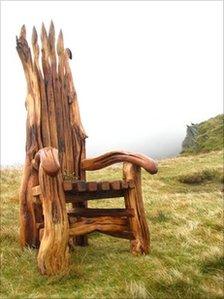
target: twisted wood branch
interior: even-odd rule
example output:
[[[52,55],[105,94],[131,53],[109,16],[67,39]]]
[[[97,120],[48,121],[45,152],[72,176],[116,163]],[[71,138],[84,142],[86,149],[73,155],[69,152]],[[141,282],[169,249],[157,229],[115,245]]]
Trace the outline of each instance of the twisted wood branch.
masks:
[[[89,171],[101,169],[108,166],[116,163],[125,162],[129,162],[135,165],[142,167],[151,174],[156,174],[158,170],[157,165],[157,163],[152,159],[142,154],[130,153],[132,152],[112,151],[114,152],[109,152],[95,158],[89,159],[83,159],[81,162],[81,167],[85,170],[91,170]]]
[[[50,147],[39,150],[34,159],[36,166],[39,164],[39,180],[41,191],[41,195],[40,197],[42,202],[44,218],[44,230],[38,254],[38,266],[42,274],[53,275],[60,273],[67,272],[69,264],[69,250],[68,246],[69,232],[69,226],[66,208],[62,176],[60,170],[58,155],[58,150]]]

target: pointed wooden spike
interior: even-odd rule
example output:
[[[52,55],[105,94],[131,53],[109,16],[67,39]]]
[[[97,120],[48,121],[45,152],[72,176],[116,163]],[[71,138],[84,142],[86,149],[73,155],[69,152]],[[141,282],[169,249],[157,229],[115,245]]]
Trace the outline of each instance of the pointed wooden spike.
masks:
[[[55,41],[55,30],[53,22],[51,21],[50,27],[49,30],[49,42],[51,50],[54,49]]]
[[[26,28],[24,24],[21,28],[20,34],[20,38],[22,38],[26,39]]]
[[[63,33],[61,28],[59,32],[59,36],[61,39],[63,43]]]
[[[41,32],[41,38],[42,42],[46,40],[47,40],[47,34],[46,29],[44,23],[42,23]]]
[[[50,56],[49,55],[49,43],[46,29],[44,23],[42,23],[41,34],[42,50],[44,50],[46,57]]]
[[[58,55],[61,55],[63,53],[64,49],[63,35],[62,30],[60,30],[57,43],[57,51]]]
[[[37,32],[35,26],[33,27],[32,38],[32,43],[33,45],[37,44],[38,37]]]
[[[38,59],[39,55],[39,51],[38,38],[37,32],[35,26],[33,27],[32,38],[32,45],[35,59]]]
[[[51,19],[50,28],[50,32],[51,30],[55,32],[55,29],[53,21]]]

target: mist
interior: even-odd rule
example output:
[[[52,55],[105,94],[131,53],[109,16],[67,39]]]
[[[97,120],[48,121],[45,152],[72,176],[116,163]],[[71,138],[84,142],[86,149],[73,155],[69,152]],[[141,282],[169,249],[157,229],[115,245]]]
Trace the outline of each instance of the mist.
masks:
[[[54,1],[34,2],[10,1],[1,3],[1,126],[1,165],[10,165],[23,163],[25,156],[25,129],[26,113],[24,104],[26,95],[26,83],[22,67],[15,49],[15,36],[19,34],[20,28],[24,23],[27,27],[28,41],[34,24],[39,32],[42,21],[48,26],[53,18],[57,34],[62,27],[64,35],[65,46],[71,49],[74,57],[70,62],[78,97],[83,125],[89,137],[87,141],[87,156],[98,155],[110,150],[125,150],[143,153],[157,159],[178,155],[181,150],[181,145],[186,133],[186,125],[192,122],[197,123],[222,113],[223,87],[223,55],[222,3],[217,1],[189,1],[172,2],[136,1],[106,1],[62,2]]]

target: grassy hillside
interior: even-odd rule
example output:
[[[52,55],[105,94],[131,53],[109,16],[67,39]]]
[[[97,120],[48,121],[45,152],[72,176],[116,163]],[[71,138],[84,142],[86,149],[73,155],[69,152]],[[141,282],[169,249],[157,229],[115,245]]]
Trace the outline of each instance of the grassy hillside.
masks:
[[[223,250],[223,207],[221,186],[222,176],[222,151],[163,160],[159,163],[159,173],[153,177],[143,171],[143,188],[147,217],[151,232],[151,255],[136,257],[129,254],[129,241],[94,233],[90,235],[88,248],[76,248],[71,257],[71,268],[69,276],[49,278],[41,276],[38,272],[36,262],[36,251],[28,249],[22,251],[18,244],[18,190],[21,174],[21,169],[6,169],[2,171],[2,177],[1,258],[2,262],[1,279],[1,298],[126,298],[156,298],[160,299],[191,298],[223,298],[223,269],[224,265]],[[113,179],[122,177],[120,168],[116,167],[89,174],[89,179]],[[93,202],[90,207],[123,207],[120,199]]]
[[[196,125],[195,125],[197,132],[196,136],[193,142],[193,144],[191,144],[183,150],[182,154],[194,154],[216,150],[220,150],[223,148],[224,126],[224,115],[222,114]]]

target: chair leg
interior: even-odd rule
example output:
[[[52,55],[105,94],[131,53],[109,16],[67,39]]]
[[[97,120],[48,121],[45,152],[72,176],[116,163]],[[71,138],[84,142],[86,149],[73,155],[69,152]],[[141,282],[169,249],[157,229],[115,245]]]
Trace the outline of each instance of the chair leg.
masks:
[[[88,236],[87,234],[85,235],[78,236],[73,238],[73,244],[76,246],[80,246],[85,247],[83,246],[88,246]],[[73,208],[87,208],[87,203],[89,202],[85,201],[87,202],[79,203],[74,203],[72,204]]]
[[[62,184],[62,177],[60,172],[56,177],[52,177],[46,174],[40,165],[39,174],[40,186],[42,191],[41,200],[43,205],[44,221],[44,226],[43,233],[37,258],[38,263],[38,267],[41,273],[48,275],[53,275],[67,273],[69,270],[69,249],[68,245],[69,233],[69,227],[66,209],[65,199],[64,192]]]
[[[39,237],[38,232],[36,226],[37,221],[36,216],[40,216],[33,202],[32,187],[38,184],[38,176],[37,172],[32,169],[30,160],[26,156],[26,161],[23,172],[22,182],[19,195],[20,201],[20,243],[22,247],[27,246],[34,248],[39,246]]]
[[[134,188],[129,189],[125,195],[125,202],[126,208],[130,208],[134,210],[134,216],[129,218],[130,222],[130,228],[135,238],[131,242],[131,251],[134,255],[141,254],[146,254],[149,252],[150,240],[150,236],[145,213],[142,195],[141,184],[141,167],[137,166],[130,163],[124,163],[123,168],[123,176],[126,181],[133,180],[134,182]]]

